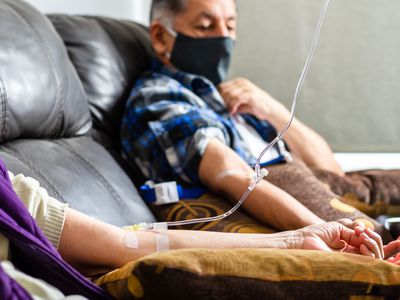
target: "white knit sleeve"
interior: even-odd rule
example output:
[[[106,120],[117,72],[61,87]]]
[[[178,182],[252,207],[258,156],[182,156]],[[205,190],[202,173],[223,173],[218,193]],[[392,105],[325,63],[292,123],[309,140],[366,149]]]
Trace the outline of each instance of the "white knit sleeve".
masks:
[[[10,171],[9,174],[14,191],[23,202],[29,212],[36,221],[38,225],[46,236],[57,249],[58,247],[62,231],[64,225],[67,205],[49,196],[46,190],[40,186],[38,181],[30,177],[26,177],[21,174],[14,176]]]

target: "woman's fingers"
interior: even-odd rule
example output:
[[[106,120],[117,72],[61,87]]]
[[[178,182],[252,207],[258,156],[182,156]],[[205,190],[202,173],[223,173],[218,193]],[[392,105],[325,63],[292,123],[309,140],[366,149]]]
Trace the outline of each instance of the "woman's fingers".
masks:
[[[383,249],[375,239],[376,237],[371,232],[367,232],[367,230],[360,235],[360,239],[362,244],[360,246],[360,251],[361,249],[362,248],[367,247],[369,251],[373,253],[375,258],[379,259],[383,259],[384,255],[383,253]]]
[[[356,237],[358,237],[360,243],[365,245],[368,249],[374,253],[376,258],[381,259],[385,257],[382,239],[380,235],[369,228],[367,228],[358,226],[354,228],[355,236]]]
[[[381,236],[377,233],[371,229],[370,228],[366,228],[364,232],[372,239],[376,242],[379,250],[381,259],[384,259],[385,256],[383,246],[383,242]]]
[[[365,256],[373,257],[375,258],[376,256],[375,255],[366,245],[362,244],[360,247],[360,253]]]

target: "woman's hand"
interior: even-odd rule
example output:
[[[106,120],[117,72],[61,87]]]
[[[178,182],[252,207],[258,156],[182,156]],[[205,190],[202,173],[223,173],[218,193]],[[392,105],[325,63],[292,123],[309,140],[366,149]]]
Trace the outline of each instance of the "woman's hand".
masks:
[[[337,222],[324,223],[326,224],[308,226],[300,230],[304,238],[303,249],[333,251],[337,251],[356,254],[360,254],[381,259],[385,259],[385,254],[381,237],[376,233],[370,229],[357,226],[354,230],[348,228]]]

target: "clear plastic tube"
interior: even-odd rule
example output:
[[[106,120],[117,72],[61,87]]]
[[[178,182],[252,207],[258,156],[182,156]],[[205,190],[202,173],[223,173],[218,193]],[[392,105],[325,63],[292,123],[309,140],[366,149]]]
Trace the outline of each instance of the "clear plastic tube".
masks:
[[[297,85],[292,103],[290,117],[283,130],[277,135],[273,141],[269,143],[259,156],[254,169],[255,173],[252,182],[243,194],[238,202],[228,211],[218,216],[177,221],[167,222],[167,227],[172,227],[188,225],[200,223],[217,221],[226,218],[235,212],[243,203],[256,186],[267,174],[266,170],[260,168],[261,159],[271,148],[283,138],[293,121],[299,96],[302,90],[303,84],[310,67],[313,56],[315,51],[326,13],[330,0],[324,0],[324,3],[319,18],[315,34],[304,66]],[[138,228],[150,230],[154,229],[154,223],[141,223],[136,225]]]

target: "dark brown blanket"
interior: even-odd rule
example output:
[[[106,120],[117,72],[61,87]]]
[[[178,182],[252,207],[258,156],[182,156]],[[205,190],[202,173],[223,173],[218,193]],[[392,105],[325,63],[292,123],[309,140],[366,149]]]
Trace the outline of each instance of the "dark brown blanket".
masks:
[[[286,191],[321,218],[327,221],[334,221],[342,218],[361,219],[373,225],[382,236],[386,242],[392,239],[383,226],[371,218],[383,213],[394,212],[400,207],[395,204],[400,203],[398,195],[400,190],[400,171],[373,171],[358,173],[351,173],[342,178],[330,172],[319,170],[311,170],[299,159],[295,158],[293,162],[267,167],[270,172],[266,180]],[[176,204],[151,208],[159,221],[168,221],[197,218],[218,215],[232,208],[232,203],[214,195],[207,195],[198,199],[181,201]],[[244,211],[240,210],[224,220],[207,224],[198,224],[191,227],[184,227],[186,229],[220,231],[227,232],[272,232],[272,230],[250,217]]]

